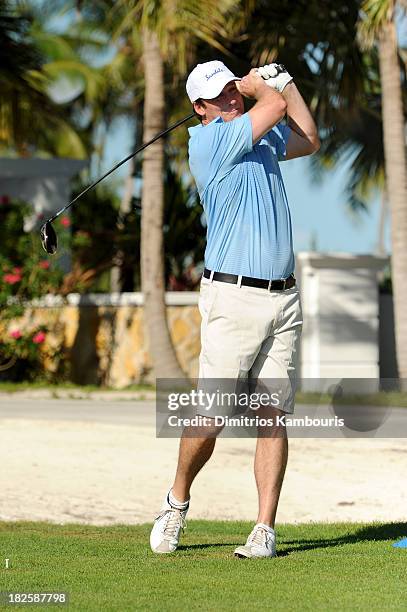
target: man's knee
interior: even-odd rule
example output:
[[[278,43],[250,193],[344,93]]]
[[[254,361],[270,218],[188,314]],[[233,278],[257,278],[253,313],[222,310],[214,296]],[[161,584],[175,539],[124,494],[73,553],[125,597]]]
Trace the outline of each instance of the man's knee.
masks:
[[[202,425],[196,426],[189,426],[184,428],[183,433],[183,437],[187,438],[206,439],[216,439],[223,429],[224,425],[220,426],[215,424],[215,419],[210,418],[206,417],[205,421]]]
[[[258,437],[267,438],[287,438],[287,435],[285,421],[285,413],[282,411],[273,407],[267,406],[262,406],[255,412],[259,422],[257,427]]]

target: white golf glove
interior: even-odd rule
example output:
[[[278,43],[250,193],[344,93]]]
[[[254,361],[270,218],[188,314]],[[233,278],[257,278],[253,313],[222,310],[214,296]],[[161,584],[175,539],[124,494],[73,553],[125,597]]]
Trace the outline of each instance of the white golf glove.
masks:
[[[261,67],[257,68],[257,71],[260,75],[265,81],[267,85],[275,89],[281,93],[284,89],[287,84],[293,81],[293,77],[287,72],[283,64],[272,63]]]

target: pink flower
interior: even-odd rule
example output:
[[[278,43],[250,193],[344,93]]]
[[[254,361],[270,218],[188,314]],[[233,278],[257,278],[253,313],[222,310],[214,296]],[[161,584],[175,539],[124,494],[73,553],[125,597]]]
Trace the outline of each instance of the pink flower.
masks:
[[[39,262],[39,267],[45,270],[49,269],[50,265],[50,263],[46,260],[42,260],[44,261]]]
[[[62,226],[67,228],[70,227],[71,223],[70,219],[67,217],[65,216],[61,218],[61,222],[60,220]]]
[[[44,332],[40,331],[35,334],[33,338],[33,343],[38,344],[40,344],[44,342],[46,337],[46,335]]]
[[[8,284],[12,285],[17,283],[21,281],[21,275],[17,274],[8,273],[3,276],[3,280]]]
[[[23,270],[23,268],[21,267],[16,267],[14,268],[13,269],[13,273],[17,275],[21,275],[21,274]]]
[[[17,340],[18,339],[22,337],[22,335],[20,331],[18,330],[14,330],[10,332],[10,337]]]

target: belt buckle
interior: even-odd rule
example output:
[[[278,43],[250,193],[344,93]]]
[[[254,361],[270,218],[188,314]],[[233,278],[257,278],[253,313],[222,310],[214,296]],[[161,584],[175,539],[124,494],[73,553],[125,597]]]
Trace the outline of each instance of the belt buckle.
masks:
[[[271,288],[272,281],[270,279],[268,283],[267,291],[270,292]]]
[[[279,279],[283,282],[283,286],[282,290],[285,291],[286,289],[286,284],[288,279]]]

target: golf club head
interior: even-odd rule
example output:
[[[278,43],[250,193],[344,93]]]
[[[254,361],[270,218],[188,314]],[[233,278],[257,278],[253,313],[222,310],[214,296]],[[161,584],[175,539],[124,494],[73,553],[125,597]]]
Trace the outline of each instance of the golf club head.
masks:
[[[57,237],[55,231],[52,226],[51,222],[47,222],[40,228],[40,233],[42,245],[44,249],[47,253],[52,255],[56,253],[57,249]]]

